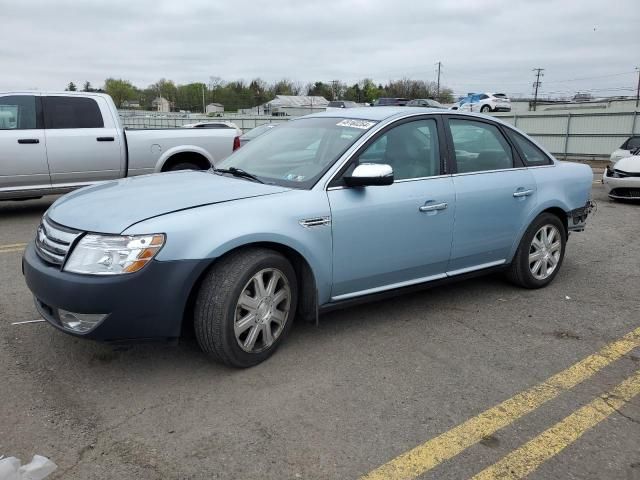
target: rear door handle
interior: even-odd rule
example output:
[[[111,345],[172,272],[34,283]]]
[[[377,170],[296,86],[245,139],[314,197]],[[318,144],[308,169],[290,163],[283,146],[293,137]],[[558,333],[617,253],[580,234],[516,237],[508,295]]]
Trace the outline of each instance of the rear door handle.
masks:
[[[114,137],[97,137],[97,141],[100,142],[111,142],[115,140]]]
[[[19,139],[16,141],[20,144],[37,144],[39,143],[39,139]]]
[[[420,206],[419,209],[420,212],[426,212],[442,210],[446,209],[449,205],[445,202],[440,203],[436,204],[431,204]]]
[[[532,195],[534,192],[534,190],[532,189],[527,189],[525,190],[517,190],[517,191],[513,193],[513,197],[517,197],[516,198],[520,197],[524,197]]]

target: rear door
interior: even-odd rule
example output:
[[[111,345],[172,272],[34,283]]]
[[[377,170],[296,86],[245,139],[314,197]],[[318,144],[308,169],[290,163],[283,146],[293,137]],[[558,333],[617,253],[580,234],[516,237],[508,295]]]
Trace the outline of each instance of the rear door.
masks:
[[[124,169],[121,146],[121,136],[116,123],[112,117],[106,101],[100,97],[86,97],[67,95],[48,95],[43,98],[48,160],[50,168],[52,186],[70,186],[104,180],[120,178]]]
[[[495,123],[469,117],[450,116],[447,121],[447,134],[453,161],[453,181],[456,197],[456,208],[451,257],[448,274],[452,275],[503,264],[507,261],[520,231],[535,206],[537,199],[535,178],[523,164],[500,129]]]
[[[50,187],[49,171],[47,161],[45,137],[42,118],[41,100],[40,95],[0,95],[0,196],[2,191],[45,189]]]

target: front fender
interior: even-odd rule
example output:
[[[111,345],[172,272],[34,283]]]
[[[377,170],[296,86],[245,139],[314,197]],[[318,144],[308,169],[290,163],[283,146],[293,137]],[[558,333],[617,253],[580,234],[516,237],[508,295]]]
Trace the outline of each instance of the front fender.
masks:
[[[208,160],[208,161],[212,167],[214,164],[214,158],[208,151],[201,147],[194,145],[180,145],[169,149],[160,156],[156,163],[154,167],[154,172],[161,172],[166,162],[173,156],[179,153],[195,153],[201,155]]]
[[[327,217],[331,215],[325,192],[297,190],[275,194],[224,202],[176,212],[145,220],[127,229],[125,233],[161,232],[166,234],[167,242],[157,256],[158,261],[170,261],[186,259],[214,260],[239,247],[268,243],[279,244],[296,251],[308,264],[314,276],[320,304],[329,300],[332,275],[332,238],[330,225],[307,228],[300,224],[300,220],[307,218]]]

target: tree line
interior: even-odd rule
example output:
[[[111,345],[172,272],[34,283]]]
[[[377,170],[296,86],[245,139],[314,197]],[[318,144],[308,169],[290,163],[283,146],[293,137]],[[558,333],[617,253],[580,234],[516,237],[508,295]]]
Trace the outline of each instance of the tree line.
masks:
[[[279,95],[308,95],[321,96],[329,100],[348,100],[360,103],[370,103],[379,98],[387,97],[418,98],[430,98],[445,103],[452,103],[454,94],[451,89],[441,86],[439,91],[435,82],[428,82],[406,78],[376,84],[372,79],[366,78],[351,85],[344,82],[335,80],[330,82],[317,81],[306,84],[285,79],[270,83],[258,78],[247,82],[243,80],[225,81],[218,77],[210,77],[208,83],[196,83],[179,84],[164,78],[143,89],[137,87],[127,80],[111,78],[106,79],[102,88],[93,88],[90,82],[84,82],[82,91],[104,92],[110,95],[118,108],[126,108],[127,102],[136,102],[142,110],[153,110],[152,102],[155,98],[162,97],[169,100],[172,110],[180,111],[203,112],[203,104],[218,103],[224,105],[226,112],[252,108],[265,103]],[[74,82],[70,82],[65,90],[74,91],[78,89]]]

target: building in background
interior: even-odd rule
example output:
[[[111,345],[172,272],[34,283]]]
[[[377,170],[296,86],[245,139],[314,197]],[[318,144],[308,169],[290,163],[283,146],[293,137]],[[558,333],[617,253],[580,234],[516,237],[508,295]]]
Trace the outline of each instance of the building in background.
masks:
[[[218,103],[211,103],[207,105],[206,106],[206,112],[207,114],[212,113],[220,113],[224,112],[224,107],[222,104]]]
[[[152,110],[160,112],[170,112],[171,110],[171,103],[166,99],[162,97],[156,97],[152,102]]]
[[[141,108],[140,102],[137,100],[126,100],[122,102],[122,107],[120,108],[127,109],[137,109]]]
[[[299,96],[277,95],[274,99],[258,107],[257,108],[257,114],[264,113],[265,115],[280,116],[300,116],[316,112],[325,111],[329,102],[323,96]]]

